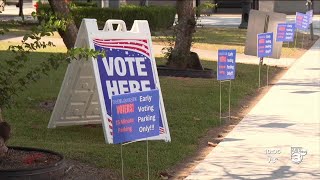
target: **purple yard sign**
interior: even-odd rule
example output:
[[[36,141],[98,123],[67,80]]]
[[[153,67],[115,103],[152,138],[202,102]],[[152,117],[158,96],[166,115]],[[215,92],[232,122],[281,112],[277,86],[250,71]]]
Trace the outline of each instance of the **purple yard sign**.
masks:
[[[306,16],[307,15],[309,20],[309,24],[311,24],[313,21],[313,10],[310,10],[306,12]]]
[[[218,56],[217,75],[217,80],[230,80],[235,79],[236,65],[236,50],[218,50]]]
[[[279,42],[290,42],[294,41],[295,28],[295,24],[291,23],[281,23],[279,24],[278,24],[277,28],[277,32],[276,41]]]
[[[159,121],[160,117],[159,110],[159,90],[150,90],[152,91],[147,91],[132,93],[130,93],[112,96],[112,116],[113,120],[112,123],[114,131],[113,132],[113,143],[116,144],[140,140],[146,138],[157,136],[159,135]]]
[[[310,22],[309,24],[310,19],[309,15],[307,15],[303,13],[296,12],[296,28],[304,31],[307,30],[308,30],[309,26]]]
[[[267,57],[272,55],[273,45],[273,34],[272,32],[270,33],[264,33],[258,34],[257,41],[257,56],[261,58],[262,57]]]

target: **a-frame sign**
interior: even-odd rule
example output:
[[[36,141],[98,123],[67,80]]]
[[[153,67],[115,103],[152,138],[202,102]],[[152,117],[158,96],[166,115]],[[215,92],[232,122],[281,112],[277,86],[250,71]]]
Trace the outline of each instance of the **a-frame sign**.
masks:
[[[76,40],[75,47],[88,48],[99,50],[104,50],[106,53],[106,57],[91,58],[88,60],[81,59],[77,61],[72,61],[68,66],[66,74],[49,123],[48,128],[54,128],[58,126],[80,125],[91,124],[98,124],[102,122],[106,143],[113,143],[113,132],[111,112],[111,96],[132,92],[145,91],[153,89],[158,89],[160,93],[160,118],[159,129],[160,135],[147,139],[150,140],[160,140],[171,141],[165,110],[159,80],[155,60],[152,51],[152,47],[151,34],[147,20],[135,20],[131,30],[128,32],[125,24],[122,20],[107,20],[103,30],[99,30],[95,19],[83,19]],[[112,26],[117,25],[116,31]]]

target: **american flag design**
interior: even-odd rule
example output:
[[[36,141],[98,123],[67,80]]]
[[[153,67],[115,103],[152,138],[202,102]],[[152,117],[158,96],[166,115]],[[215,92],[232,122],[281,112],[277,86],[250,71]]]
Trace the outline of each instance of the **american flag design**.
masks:
[[[107,40],[101,39],[94,39],[93,41],[95,45],[98,45],[106,48],[113,49],[120,49],[125,50],[138,52],[150,58],[150,50],[148,45],[148,41],[144,39],[133,39],[135,40],[129,39],[105,39]]]
[[[146,60],[146,69],[148,73],[148,77],[130,76],[120,77],[116,75],[112,76],[112,77],[107,75],[104,69],[104,65],[101,56],[97,58],[101,84],[104,96],[105,104],[107,111],[107,113],[110,118],[106,119],[109,129],[111,136],[113,136],[113,131],[111,113],[111,99],[109,99],[107,93],[107,89],[104,82],[107,80],[132,80],[130,79],[139,80],[145,80],[145,78],[151,82],[150,87],[152,89],[156,89],[155,84],[155,79],[153,75],[152,69],[151,54],[147,39],[108,39],[94,38],[93,41],[96,50],[104,50],[106,53],[106,57],[122,57],[144,57]],[[160,112],[160,116],[159,133],[164,135],[166,132],[165,128],[164,128],[162,115]]]

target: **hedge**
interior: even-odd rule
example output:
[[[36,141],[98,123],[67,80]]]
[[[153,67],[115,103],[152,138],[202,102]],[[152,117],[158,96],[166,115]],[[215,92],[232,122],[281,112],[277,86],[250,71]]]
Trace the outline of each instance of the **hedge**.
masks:
[[[93,2],[71,2],[71,6],[74,7],[97,7],[97,3]]]
[[[135,6],[129,5],[131,6],[124,6],[118,9],[105,8],[91,7],[84,7],[82,6],[72,7],[71,10],[73,16],[77,27],[79,27],[83,18],[90,18],[97,19],[97,22],[100,29],[102,29],[104,25],[106,20],[111,19],[121,19],[125,21],[128,29],[131,29],[134,20],[148,20],[151,31],[154,31],[162,29],[166,29],[172,26],[175,18],[176,11],[174,7],[160,6],[151,6],[147,7]],[[50,9],[49,5],[43,3],[38,10],[43,10],[47,13]]]

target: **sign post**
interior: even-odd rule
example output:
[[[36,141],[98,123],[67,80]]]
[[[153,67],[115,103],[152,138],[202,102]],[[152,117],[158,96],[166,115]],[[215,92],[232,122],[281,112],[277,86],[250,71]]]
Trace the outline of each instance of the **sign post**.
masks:
[[[236,67],[236,50],[218,50],[218,54],[217,71],[217,80],[219,81],[220,89],[220,126],[221,124],[221,119],[224,118],[229,118],[230,121],[231,117],[231,83],[232,79],[235,79]],[[222,82],[226,82],[229,81],[228,101],[229,103],[229,116],[227,117],[222,117],[222,92],[221,85],[222,87]]]
[[[266,33],[262,33],[257,35],[257,55],[260,59],[259,66],[259,89],[261,86],[261,66],[263,62],[263,58],[266,57],[270,56],[272,55],[273,47],[273,33],[268,32]],[[267,63],[267,86],[268,84],[268,71],[269,67]]]
[[[167,142],[171,141],[169,129],[157,71],[156,64],[152,51],[152,47],[151,34],[147,20],[135,20],[130,31],[127,30],[125,22],[121,20],[107,20],[103,30],[98,30],[97,19],[83,19],[79,29],[76,42],[74,47],[89,48],[94,49],[98,51],[105,52],[105,57],[99,56],[88,60],[84,58],[77,61],[72,61],[68,66],[66,74],[49,123],[47,128],[54,128],[58,126],[80,125],[91,124],[102,124],[106,144],[121,144],[121,154],[122,172],[124,170],[122,153],[123,149],[123,145],[137,141],[143,141],[147,140],[147,156],[148,178],[149,180],[149,163],[148,140],[163,140]],[[124,174],[122,173],[122,179],[124,179]]]
[[[151,137],[148,140],[165,140],[167,143],[171,141],[158,75],[155,60],[152,51],[152,47],[151,34],[147,20],[135,20],[130,31],[127,30],[126,25],[122,20],[107,20],[103,30],[99,30],[96,19],[83,19],[78,34],[75,47],[89,48],[106,52],[105,57],[98,56],[97,59],[92,58],[88,60],[81,59],[70,63],[68,67],[56,104],[49,123],[48,128],[54,128],[58,126],[94,124],[102,123],[106,143],[113,144],[114,138],[113,120],[111,109],[112,103],[111,98],[115,95],[158,89],[159,93],[160,108],[159,112],[160,116],[159,121],[159,135]],[[116,25],[117,29],[112,28]]]

